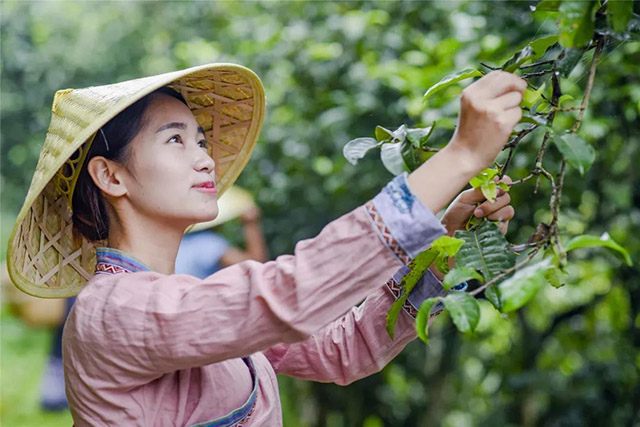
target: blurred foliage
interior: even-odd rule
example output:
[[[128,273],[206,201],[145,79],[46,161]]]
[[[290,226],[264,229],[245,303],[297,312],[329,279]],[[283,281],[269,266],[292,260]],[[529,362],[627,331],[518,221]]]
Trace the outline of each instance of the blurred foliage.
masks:
[[[499,64],[537,35],[545,35],[556,26],[549,18],[534,19],[528,7],[534,2],[465,1],[419,2],[151,2],[111,3],[3,1],[0,5],[1,81],[2,255],[12,220],[24,199],[49,121],[51,100],[56,89],[104,84],[211,62],[238,62],[255,70],[265,83],[268,104],[266,122],[256,152],[238,183],[254,193],[264,213],[264,227],[273,256],[291,251],[296,241],[315,235],[325,223],[371,198],[392,177],[371,157],[353,167],[342,157],[342,146],[355,136],[369,135],[378,123],[390,129],[399,122],[424,127],[438,119],[438,127],[430,139],[444,145],[451,134],[458,101],[422,104],[423,91],[451,72],[484,62]],[[640,232],[640,42],[610,40],[603,52],[590,105],[579,135],[597,148],[596,161],[585,178],[572,169],[566,176],[560,220],[562,231],[569,236],[607,232],[630,252],[635,265],[631,269],[604,250],[572,252],[567,287],[545,287],[525,309],[505,317],[481,300],[482,320],[474,335],[458,335],[446,315],[441,315],[430,332],[430,347],[414,341],[383,372],[345,387],[280,378],[285,426],[354,426],[615,425],[633,425],[640,417]],[[22,380],[39,366],[21,354],[44,355],[47,337],[43,332],[31,333],[2,313],[2,426],[68,425],[68,418],[56,424],[52,418],[25,419],[25,408],[33,408],[35,380]],[[532,199],[533,179],[511,191],[516,215],[510,226],[509,241],[523,241],[534,232],[530,225],[550,219],[546,193]],[[509,174],[514,180],[526,175],[537,146],[523,143],[515,154]],[[586,55],[563,85],[563,92],[580,99],[590,58]],[[548,154],[548,169],[557,173],[559,152]],[[223,232],[233,240],[240,235],[237,225],[229,224]],[[453,98],[462,88],[456,84],[445,89]]]

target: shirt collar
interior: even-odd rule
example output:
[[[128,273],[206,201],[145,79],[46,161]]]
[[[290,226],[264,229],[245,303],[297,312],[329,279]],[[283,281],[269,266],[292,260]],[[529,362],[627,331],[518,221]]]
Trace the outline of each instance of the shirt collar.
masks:
[[[130,273],[142,271],[150,271],[151,268],[131,255],[123,251],[117,249],[105,247],[98,247],[96,250],[96,273],[105,274]]]

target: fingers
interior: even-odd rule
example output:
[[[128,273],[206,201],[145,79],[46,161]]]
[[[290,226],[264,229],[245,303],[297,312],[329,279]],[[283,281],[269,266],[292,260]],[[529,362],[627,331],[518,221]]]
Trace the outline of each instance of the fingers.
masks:
[[[510,202],[510,197],[509,193],[504,193],[496,198],[496,199],[493,203],[486,201],[478,206],[474,211],[474,215],[480,218],[489,215],[489,219],[493,220],[490,215],[507,206]],[[511,217],[503,219],[509,219],[514,216],[512,214]]]
[[[514,74],[497,70],[486,75],[474,84],[477,91],[490,98],[497,98],[510,92],[518,92],[522,94],[527,87],[527,82]]]
[[[479,203],[486,201],[486,198],[479,187],[474,189],[469,189],[461,192],[456,201],[466,204],[471,205],[476,205]],[[503,182],[507,184],[507,185],[511,185],[513,181],[510,176],[506,175],[499,179],[495,176],[494,181],[499,182]],[[502,196],[506,192],[503,190],[498,188],[498,196]]]
[[[513,91],[505,94],[495,99],[494,103],[501,108],[506,110],[514,107],[518,107],[521,103],[523,98],[523,94],[521,92]]]
[[[513,181],[508,175],[504,175],[502,179],[498,180],[504,182],[508,185],[511,185]]]
[[[515,211],[513,207],[509,205],[497,210],[491,214],[486,217],[490,220],[495,221],[508,221],[514,217]]]
[[[500,232],[504,235],[506,235],[507,234],[509,222],[499,222],[498,225]]]

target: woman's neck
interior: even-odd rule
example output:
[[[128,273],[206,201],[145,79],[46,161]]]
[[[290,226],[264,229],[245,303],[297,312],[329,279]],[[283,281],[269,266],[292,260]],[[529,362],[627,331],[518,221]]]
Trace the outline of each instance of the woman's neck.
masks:
[[[183,236],[183,227],[172,227],[166,224],[152,221],[147,218],[136,221],[129,217],[127,223],[115,225],[113,220],[108,239],[108,247],[120,250],[129,254],[141,261],[154,271],[164,274],[175,274],[175,262],[181,240]]]

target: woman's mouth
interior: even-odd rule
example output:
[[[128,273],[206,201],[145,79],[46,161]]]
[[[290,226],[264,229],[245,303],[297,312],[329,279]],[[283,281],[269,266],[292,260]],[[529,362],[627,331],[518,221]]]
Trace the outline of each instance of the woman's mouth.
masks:
[[[213,195],[217,194],[217,190],[213,181],[209,181],[194,186],[195,189],[202,192],[209,194],[213,194]]]

